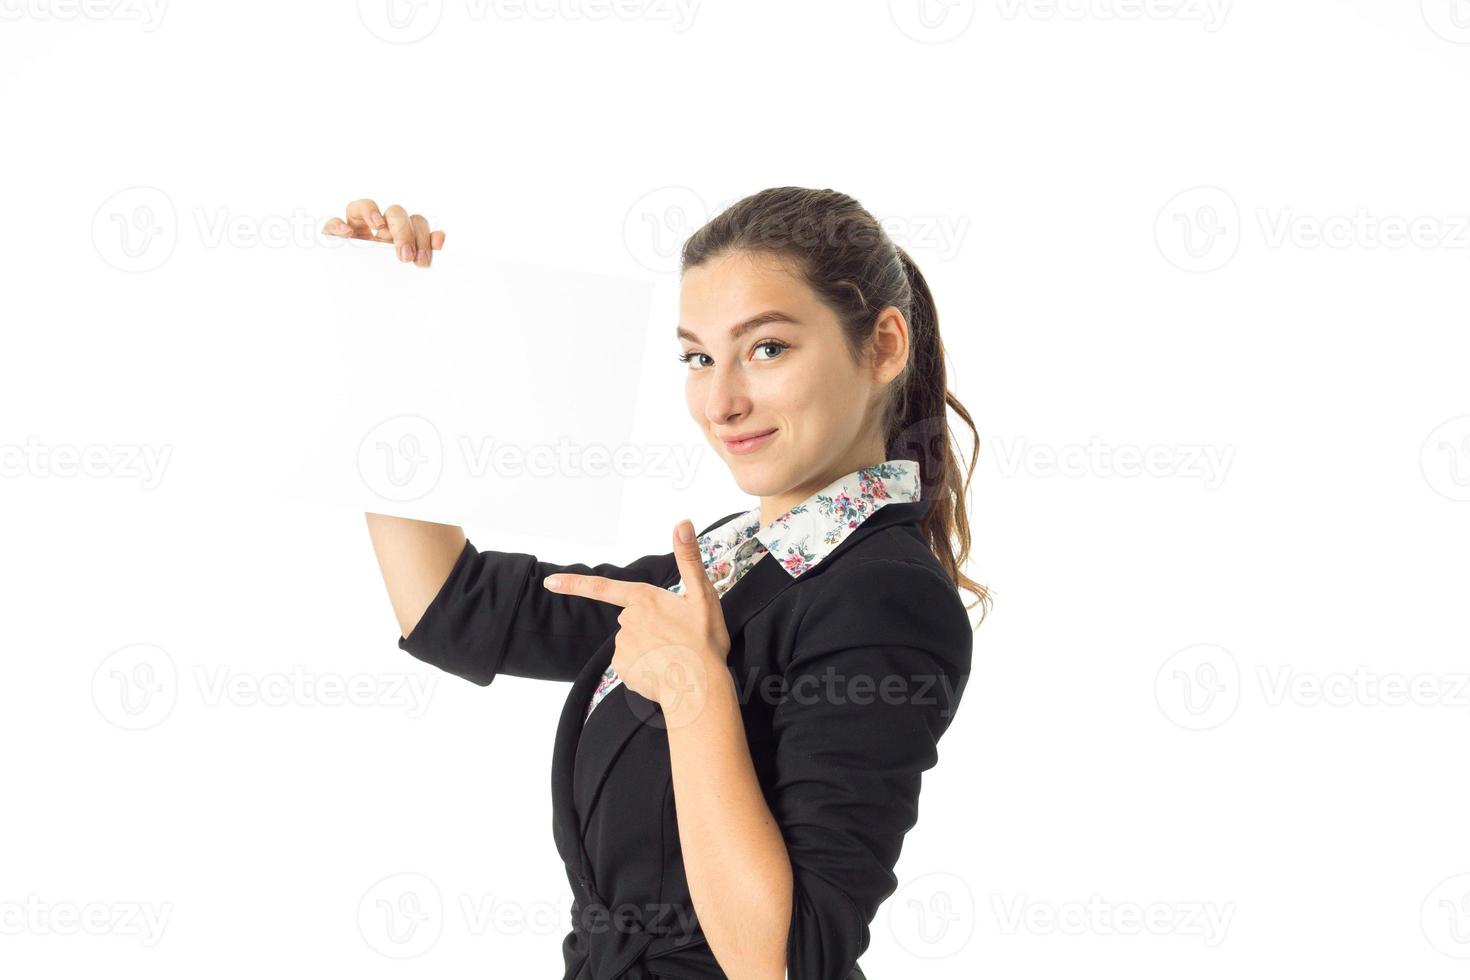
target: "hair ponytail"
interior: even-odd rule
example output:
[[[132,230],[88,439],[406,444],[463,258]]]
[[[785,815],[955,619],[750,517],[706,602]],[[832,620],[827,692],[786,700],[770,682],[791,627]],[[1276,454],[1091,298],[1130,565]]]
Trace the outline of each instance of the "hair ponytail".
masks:
[[[957,585],[974,593],[983,618],[989,607],[989,590],[965,574],[962,567],[970,552],[971,538],[966,502],[979,450],[979,436],[969,412],[948,387],[945,353],[939,331],[937,311],[928,283],[911,256],[902,247],[894,246],[910,292],[905,312],[910,332],[910,364],[899,382],[900,390],[890,401],[885,426],[888,457],[917,460],[923,498],[934,500],[922,523],[922,530],[931,547]],[[963,472],[952,443],[946,408],[952,409],[970,430],[972,441],[969,465]]]

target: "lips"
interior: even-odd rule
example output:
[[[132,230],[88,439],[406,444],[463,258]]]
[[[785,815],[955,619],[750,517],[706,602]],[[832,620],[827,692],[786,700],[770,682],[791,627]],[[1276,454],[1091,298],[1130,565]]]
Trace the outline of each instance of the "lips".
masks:
[[[734,453],[748,452],[762,445],[777,430],[772,429],[750,433],[740,439],[722,439],[727,450]]]

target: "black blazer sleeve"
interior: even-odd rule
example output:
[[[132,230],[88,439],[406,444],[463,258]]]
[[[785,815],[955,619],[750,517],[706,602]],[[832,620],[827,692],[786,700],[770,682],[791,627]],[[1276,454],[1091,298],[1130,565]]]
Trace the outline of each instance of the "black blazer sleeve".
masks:
[[[882,901],[896,890],[895,868],[904,835],[917,821],[921,773],[937,763],[937,742],[951,720],[969,672],[973,631],[958,590],[938,569],[899,559],[868,559],[831,568],[799,621],[797,637],[774,711],[775,777],[768,801],[784,835],[794,875],[793,912],[789,930],[788,975],[793,978],[847,978],[870,941],[869,925]]]
[[[605,640],[617,630],[620,608],[610,603],[551,592],[541,584],[546,576],[559,572],[600,576],[619,580],[661,584],[678,572],[674,553],[642,556],[628,565],[575,563],[560,565],[539,560],[535,555],[491,550],[477,551],[468,538],[447,578],[408,637],[399,636],[398,647],[425,662],[485,687],[499,674],[545,680],[572,681]]]

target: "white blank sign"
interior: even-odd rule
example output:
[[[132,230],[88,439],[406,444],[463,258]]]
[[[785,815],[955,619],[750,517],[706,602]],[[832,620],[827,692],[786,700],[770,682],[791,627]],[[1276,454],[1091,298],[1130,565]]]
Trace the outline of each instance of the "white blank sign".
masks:
[[[323,300],[334,310],[337,358],[312,400],[322,417],[306,420],[301,465],[286,490],[290,495],[377,513],[587,541],[612,541],[617,527],[624,479],[639,472],[641,449],[631,443],[638,378],[652,297],[652,282],[440,251],[426,270],[400,264],[385,244],[338,240],[315,249]]]

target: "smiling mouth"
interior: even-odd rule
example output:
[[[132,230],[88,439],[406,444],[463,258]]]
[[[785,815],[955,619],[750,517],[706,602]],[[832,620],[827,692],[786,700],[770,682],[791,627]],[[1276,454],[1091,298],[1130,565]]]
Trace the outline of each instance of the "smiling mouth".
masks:
[[[776,428],[742,440],[722,440],[728,451],[738,454],[749,452],[755,450],[768,441],[777,432]]]

